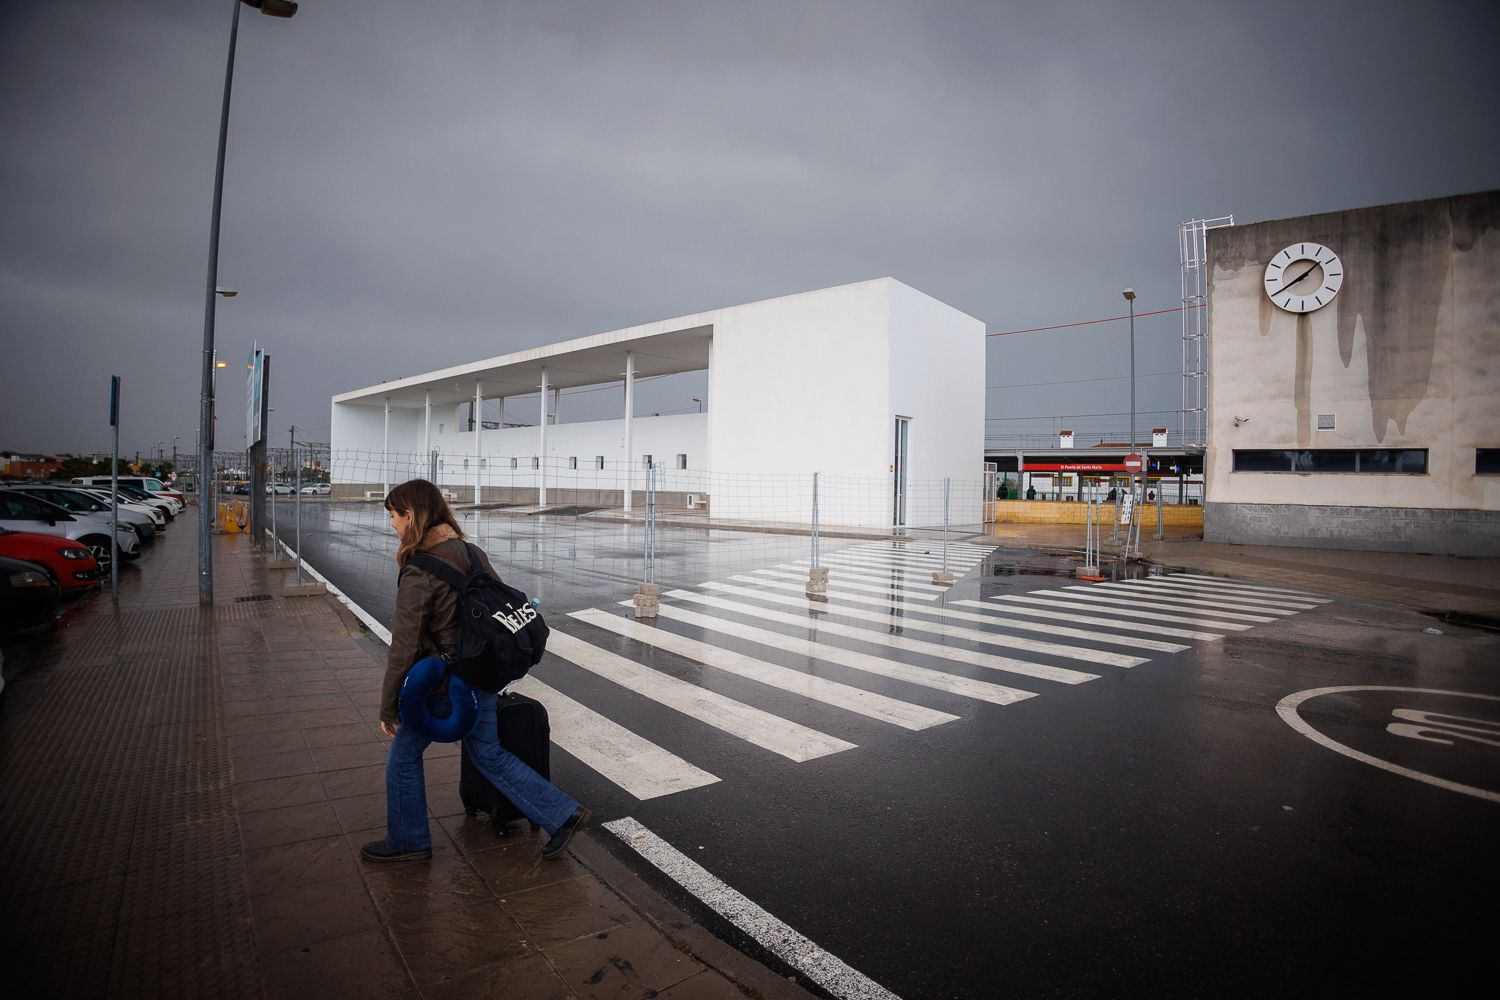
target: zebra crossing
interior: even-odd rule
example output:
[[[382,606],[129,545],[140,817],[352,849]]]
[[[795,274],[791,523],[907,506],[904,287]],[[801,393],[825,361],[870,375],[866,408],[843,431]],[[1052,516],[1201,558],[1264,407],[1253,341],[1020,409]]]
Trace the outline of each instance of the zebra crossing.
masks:
[[[1330,599],[1292,588],[1188,574],[1052,588],[934,604],[949,588],[932,584],[932,570],[943,567],[942,555],[883,540],[851,546],[819,559],[831,569],[826,600],[805,593],[808,563],[799,559],[662,594],[657,622],[640,623],[622,608],[586,608],[553,625],[547,653],[680,717],[787,761],[802,763],[857,749],[857,723],[918,733],[957,721],[973,701],[1004,707],[1090,682],[1233,634],[1319,608]],[[518,689],[547,703],[555,744],[638,800],[673,794],[721,781],[695,753],[696,744],[665,746],[604,715],[534,676],[527,676]],[[781,715],[790,697],[851,718],[839,737]],[[946,566],[960,578],[986,559],[992,546],[950,544]],[[721,676],[734,691],[754,690],[753,698],[732,697],[715,689]],[[655,665],[683,664],[687,680]]]

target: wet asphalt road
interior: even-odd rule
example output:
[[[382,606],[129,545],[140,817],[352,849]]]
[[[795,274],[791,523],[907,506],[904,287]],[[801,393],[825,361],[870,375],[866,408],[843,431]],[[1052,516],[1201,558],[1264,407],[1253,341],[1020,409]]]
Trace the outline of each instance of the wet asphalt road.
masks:
[[[1456,626],[1425,634],[1432,621],[1411,611],[1345,599],[1166,653],[1126,670],[1019,652],[1028,660],[1097,673],[1097,680],[1068,685],[946,664],[946,670],[1037,693],[1019,704],[996,705],[876,677],[665,619],[656,627],[958,716],[937,727],[910,732],[712,669],[567,617],[585,607],[618,613],[640,578],[639,528],[488,515],[468,523],[507,578],[542,600],[550,624],[598,647],[857,745],[853,749],[797,763],[705,725],[552,655],[533,672],[540,680],[719,777],[719,782],[642,802],[561,750],[553,751],[553,779],[595,810],[597,823],[630,815],[775,915],[884,987],[903,997],[1308,996],[1407,988],[1435,994],[1489,972],[1490,918],[1500,879],[1495,847],[1500,829],[1500,637]],[[305,557],[381,622],[391,621],[394,539],[370,505],[304,503]],[[657,575],[668,591],[806,557],[805,537],[662,529]],[[1001,550],[969,572],[936,605],[1059,588],[1059,562]],[[1295,693],[1325,687],[1416,688],[1422,691],[1349,691],[1313,696],[1300,707],[1310,729],[1371,758],[1490,794],[1490,800],[1412,778],[1319,745],[1278,716],[1277,704]],[[718,617],[857,650],[869,646],[728,611]],[[664,892],[736,943],[756,949],[665,880],[643,871]],[[827,555],[869,543],[825,539]],[[910,631],[926,640],[979,650],[973,643]],[[1414,726],[1418,735],[1393,735],[1390,724]],[[892,659],[929,663],[917,654],[891,653]]]

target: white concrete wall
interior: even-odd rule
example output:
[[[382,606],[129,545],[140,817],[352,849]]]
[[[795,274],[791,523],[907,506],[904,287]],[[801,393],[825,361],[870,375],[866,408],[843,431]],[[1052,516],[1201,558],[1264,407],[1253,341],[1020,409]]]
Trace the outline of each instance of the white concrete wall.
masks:
[[[715,470],[764,477],[783,477],[789,490],[798,488],[812,473],[872,480],[871,489],[854,494],[839,516],[843,522],[881,524],[890,506],[878,482],[888,468],[890,281],[882,279],[724,309],[715,316],[713,358],[708,394],[713,411],[710,447]],[[714,501],[714,514],[729,517],[766,517],[774,484],[767,480],[759,484],[747,481],[736,491],[720,490]],[[785,520],[811,516],[799,494],[790,491],[770,519]]]
[[[951,478],[950,522],[976,524],[982,521],[984,434],[985,324],[899,282],[891,282],[890,394],[891,418],[886,421],[886,467],[894,456],[894,416],[910,416],[908,440],[908,523],[915,526],[942,524],[941,480]]]

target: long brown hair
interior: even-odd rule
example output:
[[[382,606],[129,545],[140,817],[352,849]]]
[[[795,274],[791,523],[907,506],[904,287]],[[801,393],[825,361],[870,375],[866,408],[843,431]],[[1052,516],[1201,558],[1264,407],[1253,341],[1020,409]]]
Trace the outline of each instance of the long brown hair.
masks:
[[[460,539],[464,534],[447,502],[434,484],[424,479],[414,479],[394,487],[385,499],[383,505],[386,510],[410,515],[411,519],[401,537],[396,557],[398,566],[404,566],[407,557],[418,548],[429,530],[439,525],[451,527]]]

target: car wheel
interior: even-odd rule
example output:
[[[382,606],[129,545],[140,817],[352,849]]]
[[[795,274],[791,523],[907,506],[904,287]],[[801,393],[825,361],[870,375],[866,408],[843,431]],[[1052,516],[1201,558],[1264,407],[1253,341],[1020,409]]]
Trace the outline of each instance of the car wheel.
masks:
[[[89,536],[81,540],[87,547],[96,560],[100,576],[107,576],[111,565],[112,547],[110,541],[102,536]]]

